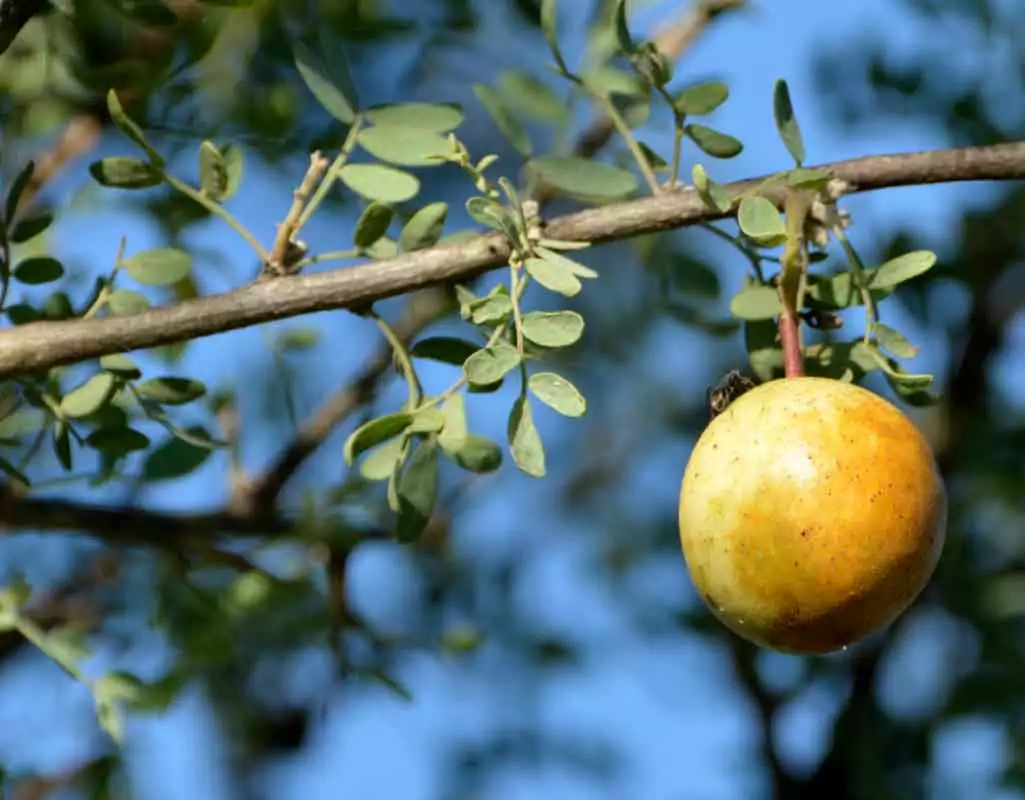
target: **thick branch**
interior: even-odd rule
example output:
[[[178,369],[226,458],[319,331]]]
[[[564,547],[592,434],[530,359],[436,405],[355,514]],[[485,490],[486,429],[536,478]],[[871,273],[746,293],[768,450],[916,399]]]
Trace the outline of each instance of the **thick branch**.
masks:
[[[461,244],[440,246],[381,262],[312,275],[287,276],[253,284],[237,290],[151,310],[131,316],[56,322],[36,322],[0,333],[0,378],[106,355],[193,339],[274,320],[330,309],[361,309],[376,301],[441,282],[468,279],[506,263],[511,251],[507,239],[495,232]],[[868,157],[821,166],[858,192],[894,186],[957,181],[1025,179],[1025,142],[998,145]],[[596,243],[676,228],[726,216],[706,206],[694,190],[689,189],[584,211],[550,220],[545,232],[548,237]],[[750,188],[759,178],[727,186],[732,193]]]

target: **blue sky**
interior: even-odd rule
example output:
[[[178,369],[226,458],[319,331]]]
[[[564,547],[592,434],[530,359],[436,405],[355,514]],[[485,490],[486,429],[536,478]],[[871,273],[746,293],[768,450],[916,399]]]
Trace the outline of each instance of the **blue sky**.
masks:
[[[526,560],[523,609],[589,643],[588,665],[540,688],[534,709],[551,729],[611,731],[628,758],[624,779],[609,790],[558,771],[505,774],[485,797],[506,800],[537,797],[731,800],[758,796],[760,776],[750,768],[758,745],[752,710],[731,688],[724,653],[687,638],[654,644],[633,632],[609,592],[588,578],[582,562],[588,530],[554,511],[553,492],[562,475],[552,474],[548,487],[506,468],[456,522],[455,536],[467,558],[485,560],[497,553],[522,552]],[[940,129],[891,121],[850,134],[838,129],[816,98],[810,56],[871,29],[896,50],[920,46],[923,30],[894,0],[864,0],[856,5],[779,0],[718,24],[689,54],[678,72],[682,79],[718,74],[731,86],[731,100],[713,117],[715,126],[742,137],[747,148],[739,159],[715,164],[714,178],[723,181],[769,172],[786,164],[786,154],[771,128],[771,90],[777,77],[788,79],[811,162],[948,145]],[[422,656],[408,663],[401,674],[417,698],[411,705],[374,690],[338,697],[311,747],[296,758],[269,768],[262,785],[266,798],[437,798],[439,744],[452,734],[486,731],[496,706],[518,700],[495,695],[486,669],[464,670],[441,658]],[[218,742],[201,696],[191,693],[162,718],[138,719],[132,723],[128,765],[139,795],[155,800],[228,798]],[[88,693],[32,659],[7,675],[0,730],[19,730],[27,717],[34,735],[0,736],[0,761],[55,766],[80,757],[90,709]],[[850,199],[854,238],[865,246],[892,228],[913,220],[939,250],[968,197],[985,197],[986,188],[942,187],[896,189]],[[926,702],[943,680],[944,655],[959,635],[948,619],[922,617],[904,645],[909,651],[883,685],[894,703]],[[397,624],[418,588],[401,581],[402,557],[391,548],[376,548],[358,556],[352,581],[356,604],[378,625]],[[57,251],[69,255],[88,241],[90,262],[99,268],[112,262],[120,235],[128,235],[129,252],[153,246],[155,231],[137,219],[128,222],[117,208],[67,217],[57,231]],[[339,346],[310,357],[323,367],[300,403],[305,412],[357,370],[378,336],[367,322],[335,313],[316,318]],[[950,786],[978,786],[1001,760],[1002,739],[986,723],[968,720],[942,733],[938,761]],[[838,700],[834,693],[816,687],[779,715],[778,732],[788,764],[811,766],[821,753],[824,732]],[[637,464],[616,491],[635,494],[637,511],[674,505],[689,444],[670,441]],[[189,352],[186,368],[215,384],[265,361],[265,330],[247,330],[212,338]],[[652,337],[650,359],[672,374],[697,376],[680,390],[703,393],[711,357],[675,325]],[[251,165],[234,210],[253,229],[270,233],[284,206],[265,199],[286,197],[276,179]],[[214,507],[225,497],[217,465],[188,480],[147,492],[145,501],[166,509]],[[509,23],[496,12],[487,18],[482,40],[494,49],[490,67],[528,66],[536,51],[523,55],[506,34]],[[689,591],[682,562],[654,568],[645,589],[672,602]],[[501,439],[507,405],[487,395],[473,400],[471,413],[480,432]],[[234,277],[254,268],[253,255],[216,228],[199,237],[228,256]],[[305,238],[326,249],[349,239],[352,220],[315,220]],[[287,431],[261,431],[246,448],[246,464],[255,469],[273,455]],[[50,568],[61,559],[58,540],[10,542],[13,560],[48,553]],[[311,464],[306,474],[340,475],[340,433]],[[801,668],[795,658],[765,656],[768,671],[783,680]],[[567,436],[565,423],[543,415],[541,431],[554,450]],[[637,25],[665,18],[680,3],[645,3]],[[563,0],[561,14],[573,52],[572,20],[579,19],[584,0]],[[742,264],[723,272],[726,298],[741,284]],[[38,697],[44,686],[46,702],[25,710],[21,697]],[[665,146],[672,133],[655,130],[645,140]],[[257,415],[256,399],[243,396],[241,413]],[[935,370],[945,358],[940,350],[921,367]],[[26,751],[23,741],[36,735],[46,745]],[[69,725],[69,707],[81,711],[85,722]],[[231,281],[227,272],[209,288],[226,289]],[[154,661],[143,643],[138,658]],[[911,321],[896,319],[914,334]],[[477,116],[466,124],[487,125]]]

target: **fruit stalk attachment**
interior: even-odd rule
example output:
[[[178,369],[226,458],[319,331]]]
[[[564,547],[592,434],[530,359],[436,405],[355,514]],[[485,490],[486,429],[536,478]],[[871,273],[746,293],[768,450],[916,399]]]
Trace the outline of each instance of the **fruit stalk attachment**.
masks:
[[[811,202],[804,194],[794,191],[788,191],[784,203],[787,238],[781,262],[782,267],[779,280],[779,290],[782,308],[778,323],[779,333],[783,353],[784,371],[786,378],[802,377],[804,373],[804,363],[799,326],[800,322],[800,312],[803,306],[808,258],[805,240],[805,224],[811,209]]]

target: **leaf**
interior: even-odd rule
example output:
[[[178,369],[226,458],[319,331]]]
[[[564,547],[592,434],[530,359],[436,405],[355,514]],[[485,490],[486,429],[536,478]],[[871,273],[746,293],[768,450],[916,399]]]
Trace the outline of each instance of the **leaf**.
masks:
[[[129,315],[139,313],[150,308],[150,304],[147,298],[138,292],[127,290],[117,290],[108,295],[106,302],[107,306],[114,315]]]
[[[193,379],[171,376],[163,376],[148,380],[140,384],[136,388],[139,394],[146,399],[162,405],[183,405],[194,401],[206,395],[206,387],[202,382]]]
[[[674,105],[677,111],[687,116],[700,116],[712,113],[728,99],[729,93],[728,85],[720,81],[706,81],[690,85],[677,94],[674,100]]]
[[[115,391],[116,383],[114,376],[106,372],[101,372],[92,376],[79,386],[62,397],[59,407],[62,414],[67,417],[74,418],[84,417],[95,412],[109,401]]]
[[[873,290],[892,287],[921,275],[933,267],[937,259],[935,253],[928,251],[913,251],[902,255],[888,261],[878,268],[867,282]]]
[[[343,183],[356,193],[370,200],[375,200],[385,203],[401,203],[413,198],[420,191],[420,181],[414,176],[394,168],[376,164],[347,164],[339,171],[339,176]]]
[[[466,208],[469,215],[476,221],[486,226],[504,233],[514,241],[517,237],[517,231],[516,226],[509,212],[501,205],[492,199],[480,196],[473,196],[466,201]]]
[[[52,223],[54,219],[53,215],[48,212],[40,212],[32,216],[24,219],[16,223],[9,235],[12,243],[24,243],[30,241],[44,232]]]
[[[244,157],[241,149],[231,143],[227,143],[220,148],[226,177],[226,183],[219,199],[223,202],[234,196],[240,186],[244,168]]]
[[[541,0],[540,17],[540,22],[546,41],[559,70],[564,75],[571,75],[561,54],[558,44],[557,15],[557,0]]]
[[[412,415],[407,412],[398,412],[382,416],[364,423],[351,434],[343,446],[343,455],[347,465],[351,465],[357,456],[374,446],[394,437],[406,430],[412,421]]]
[[[64,420],[58,420],[53,429],[53,451],[59,463],[65,471],[70,472],[73,467],[73,462],[68,423]]]
[[[773,109],[776,126],[780,136],[788,151],[799,168],[805,160],[805,149],[801,132],[794,111],[787,83],[781,79],[776,81],[773,94]]]
[[[451,143],[443,136],[431,130],[386,125],[366,128],[359,133],[357,140],[361,147],[376,158],[396,165],[417,167],[436,166],[446,162],[444,157],[452,151]]]
[[[653,150],[643,141],[638,141],[638,145],[643,153],[645,159],[653,171],[658,172],[664,172],[669,170],[669,165],[664,158]]]
[[[535,246],[534,250],[537,256],[552,263],[557,264],[579,278],[593,279],[598,277],[598,273],[594,270],[544,246]],[[549,246],[570,244],[565,242],[554,242],[550,240],[540,240]]]
[[[371,678],[386,687],[394,694],[400,698],[408,702],[412,702],[414,698],[412,692],[404,685],[392,676],[380,669],[374,668],[363,670],[363,674]]]
[[[500,94],[490,87],[476,82],[472,87],[477,98],[502,134],[518,152],[525,156],[529,156],[533,150],[533,144],[526,130],[522,124],[505,104]]]
[[[403,455],[406,442],[404,437],[396,436],[372,450],[362,462],[360,468],[360,473],[362,477],[369,481],[389,480],[396,470]]]
[[[86,443],[91,447],[109,456],[119,457],[139,450],[143,450],[149,447],[150,441],[146,435],[130,427],[118,427],[114,428],[101,428],[94,431],[86,438]]]
[[[89,657],[90,653],[86,645],[84,632],[69,628],[62,628],[49,630],[38,644],[38,648],[63,667],[74,672],[82,661]]]
[[[41,319],[43,315],[32,306],[25,304],[10,304],[5,310],[6,315],[12,324],[16,326],[30,323]]]
[[[571,311],[542,312],[533,311],[524,316],[522,322],[523,335],[533,343],[546,347],[564,347],[574,344],[581,338],[585,325],[583,318],[577,312]]]
[[[781,304],[779,294],[775,287],[759,285],[745,287],[733,297],[730,304],[730,312],[736,317],[744,320],[753,321],[773,319],[781,313]]]
[[[538,172],[545,181],[566,194],[580,198],[606,200],[622,199],[631,195],[637,190],[637,180],[632,173],[611,165],[579,157],[546,155],[529,161],[531,167]]]
[[[872,326],[872,331],[879,345],[890,352],[898,358],[905,359],[913,358],[920,350],[914,346],[898,331],[884,324],[876,322]]]
[[[502,452],[500,447],[493,441],[483,436],[468,434],[457,449],[448,453],[456,464],[467,471],[478,474],[484,474],[494,472],[502,465]]]
[[[161,173],[145,160],[128,157],[109,157],[91,163],[89,167],[90,174],[94,180],[102,186],[127,190],[132,190],[150,188],[161,184],[163,180]]]
[[[499,341],[490,347],[479,350],[469,357],[463,365],[463,371],[468,381],[472,384],[480,386],[486,386],[496,383],[520,363],[520,357],[515,347],[503,341]]]
[[[440,408],[444,418],[444,425],[438,437],[438,443],[446,453],[451,454],[460,449],[466,441],[468,436],[468,429],[465,406],[465,398],[461,393],[457,393],[447,399]]]
[[[737,219],[742,232],[761,246],[777,246],[786,241],[787,235],[785,223],[781,214],[772,202],[765,197],[755,196],[747,196],[739,204]]]
[[[35,434],[47,424],[48,418],[47,414],[39,408],[23,408],[9,414],[0,421],[0,440],[18,440],[26,436]]]
[[[825,188],[832,178],[831,174],[826,170],[817,168],[798,168],[787,172],[787,181],[788,185],[798,188],[819,189]]]
[[[31,487],[31,481],[12,464],[6,459],[0,457],[0,471],[7,475],[9,478],[25,488]]]
[[[513,311],[511,300],[507,294],[495,294],[474,301],[471,307],[471,318],[474,323],[480,325],[490,325],[499,324],[509,318]]]
[[[398,482],[397,491],[398,503],[397,538],[400,542],[409,543],[417,540],[425,529],[433,512],[437,495],[437,479],[438,471],[437,444],[433,439],[429,438],[419,444],[412,453],[405,469]]]
[[[404,226],[399,238],[400,249],[405,252],[411,252],[433,246],[441,237],[447,217],[448,205],[444,202],[434,202],[423,207],[416,212]]]
[[[276,345],[281,352],[292,352],[307,351],[315,347],[320,341],[321,333],[318,329],[310,327],[295,327],[287,330],[278,337]]]
[[[511,455],[516,466],[527,475],[540,478],[546,474],[545,455],[540,436],[533,422],[530,403],[526,395],[520,395],[514,403],[509,417],[507,431]]]
[[[37,285],[56,281],[64,275],[63,265],[56,259],[49,257],[32,257],[19,262],[13,272],[14,278],[20,282],[29,285]]]
[[[99,362],[101,369],[128,380],[133,380],[141,377],[141,369],[128,356],[121,354],[110,354],[100,358]]]
[[[502,72],[498,79],[498,88],[506,104],[518,112],[535,120],[546,122],[561,122],[567,117],[568,112],[564,102],[551,88],[523,70],[510,69]]]
[[[413,412],[413,419],[411,424],[408,429],[409,433],[436,433],[442,430],[445,424],[445,417],[442,411],[436,408],[430,407]]]
[[[109,89],[106,98],[108,112],[115,125],[132,141],[148,154],[151,162],[158,168],[163,166],[164,160],[148,143],[142,130],[126,113],[115,90]]]
[[[527,258],[524,263],[525,270],[538,284],[551,291],[570,297],[574,296],[580,292],[582,288],[581,282],[569,269],[557,262],[539,258]]]
[[[190,254],[182,250],[174,248],[156,248],[136,253],[123,263],[123,267],[135,281],[145,285],[164,286],[177,283],[188,275],[192,266],[192,259]]]
[[[316,99],[330,114],[343,123],[350,125],[354,122],[359,103],[357,90],[349,69],[344,51],[344,47],[340,41],[327,42],[321,27],[314,41],[309,44],[296,40],[292,41],[293,58],[301,77]]]
[[[614,15],[615,21],[615,29],[617,42],[621,50],[627,54],[632,54],[637,49],[630,35],[627,16],[626,0],[616,0]]]
[[[226,167],[221,152],[213,142],[205,140],[200,143],[199,150],[199,172],[201,192],[215,200],[219,201],[226,189],[228,180]]]
[[[380,127],[390,126],[445,133],[454,130],[462,124],[464,117],[462,109],[455,103],[435,103],[409,102],[374,106],[366,110],[365,117],[374,125]]]
[[[29,161],[22,169],[11,183],[10,188],[6,196],[5,203],[5,219],[9,221],[16,217],[22,196],[30,181],[33,176],[35,168],[35,161]]]
[[[392,220],[394,213],[392,208],[385,204],[377,202],[371,202],[363,211],[356,224],[354,235],[354,244],[360,248],[368,248],[386,234]]]
[[[708,127],[696,124],[689,124],[684,127],[685,134],[704,152],[713,157],[726,159],[737,156],[743,149],[743,144],[736,138]]]
[[[750,366],[756,377],[764,383],[782,375],[783,365],[783,359],[781,347],[777,339],[778,329],[774,320],[761,320],[744,323],[744,338]]]
[[[569,417],[580,417],[586,413],[586,400],[576,387],[567,379],[553,372],[539,372],[531,375],[528,381],[528,388],[538,399],[559,413]]]
[[[458,366],[462,366],[467,359],[479,350],[479,346],[465,340],[454,337],[443,337],[439,336],[422,339],[414,344],[410,352],[413,357],[427,359]]]
[[[143,465],[141,479],[151,483],[176,479],[189,475],[201,467],[212,456],[212,450],[208,447],[201,447],[186,441],[176,436],[170,436],[160,445],[149,453]],[[193,426],[186,429],[186,432],[193,436],[209,438],[209,433],[201,426]]]

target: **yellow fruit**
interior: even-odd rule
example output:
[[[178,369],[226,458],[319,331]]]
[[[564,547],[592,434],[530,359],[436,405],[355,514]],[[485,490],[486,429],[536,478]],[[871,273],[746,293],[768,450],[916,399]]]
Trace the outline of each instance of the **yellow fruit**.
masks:
[[[823,378],[803,377],[771,381],[742,394],[707,426],[690,456],[681,487],[679,521],[682,549],[694,586],[717,617],[739,636],[761,645],[791,653],[823,653],[840,649],[890,624],[911,604],[931,578],[945,541],[947,496],[928,443],[906,415],[878,395],[851,384]]]

